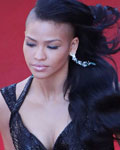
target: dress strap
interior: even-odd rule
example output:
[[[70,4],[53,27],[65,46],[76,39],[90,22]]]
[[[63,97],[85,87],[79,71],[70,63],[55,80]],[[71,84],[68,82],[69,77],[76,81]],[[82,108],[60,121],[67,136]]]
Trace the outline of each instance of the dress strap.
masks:
[[[12,114],[19,111],[20,108],[22,104],[23,103],[26,96],[28,92],[32,82],[33,78],[33,76],[30,76],[30,77],[27,82],[25,86],[18,99],[16,101],[16,84],[11,85],[2,89],[1,88],[1,92],[10,110]]]
[[[28,92],[32,82],[33,78],[33,76],[30,76],[30,77],[27,82],[23,90],[18,99],[17,99],[13,110],[12,113],[18,112],[22,104],[23,103],[26,96]]]
[[[15,94],[16,88],[16,84],[12,84],[12,85],[5,87],[1,89],[0,90],[3,97],[7,105],[11,112],[12,112],[13,109],[16,102],[16,92]]]

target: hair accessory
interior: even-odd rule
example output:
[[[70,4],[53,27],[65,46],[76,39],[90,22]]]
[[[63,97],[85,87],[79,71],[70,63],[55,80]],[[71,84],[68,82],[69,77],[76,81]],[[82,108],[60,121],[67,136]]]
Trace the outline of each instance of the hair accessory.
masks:
[[[95,67],[96,63],[88,61],[82,61],[78,60],[74,54],[70,54],[71,57],[72,55],[72,60],[77,64],[83,67],[87,67],[91,65],[94,65]]]

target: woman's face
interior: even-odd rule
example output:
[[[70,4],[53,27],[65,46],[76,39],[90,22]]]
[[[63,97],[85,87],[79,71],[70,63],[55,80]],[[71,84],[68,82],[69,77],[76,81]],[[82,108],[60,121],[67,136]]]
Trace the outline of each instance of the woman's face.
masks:
[[[52,75],[54,75],[60,71],[63,70],[65,71],[68,67],[68,58],[71,50],[72,52],[73,50],[77,44],[77,39],[73,38],[73,31],[71,26],[67,24],[60,23],[56,23],[51,21],[47,21],[37,20],[33,22],[28,23],[26,27],[24,44],[23,49],[26,62],[31,72],[34,76],[34,77],[41,78],[46,78]]]

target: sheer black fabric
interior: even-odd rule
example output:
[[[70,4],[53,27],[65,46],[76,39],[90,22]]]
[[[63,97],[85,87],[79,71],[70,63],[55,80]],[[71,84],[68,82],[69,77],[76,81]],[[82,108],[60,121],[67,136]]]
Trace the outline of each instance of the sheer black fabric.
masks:
[[[24,88],[18,100],[16,100],[16,84],[11,85],[0,90],[11,112],[10,123],[9,121],[10,132],[13,140],[13,144],[14,144],[16,150],[47,150],[43,144],[31,133],[29,131],[25,126],[22,121],[22,119],[19,113],[19,110],[27,94],[31,84],[33,77],[31,76]],[[73,123],[71,121],[68,125],[59,136],[56,141],[54,145],[53,150],[76,150],[80,149],[82,150],[80,146],[78,145],[77,140],[72,134]]]
[[[32,82],[33,76],[31,76],[25,86],[21,94],[18,99],[17,101],[16,98],[16,84],[13,84],[7,87],[1,89],[1,92],[11,112],[10,122],[9,123],[10,131],[14,146],[16,150],[47,150],[43,143],[42,143],[31,133],[30,132],[24,124],[21,117],[19,113],[19,110],[29,90],[30,86]],[[74,125],[73,121],[71,121],[58,137],[54,145],[53,150],[87,150],[84,144],[84,149],[78,139],[73,133],[73,123]],[[112,141],[111,143],[106,143],[106,146],[100,150],[112,150],[114,149]]]

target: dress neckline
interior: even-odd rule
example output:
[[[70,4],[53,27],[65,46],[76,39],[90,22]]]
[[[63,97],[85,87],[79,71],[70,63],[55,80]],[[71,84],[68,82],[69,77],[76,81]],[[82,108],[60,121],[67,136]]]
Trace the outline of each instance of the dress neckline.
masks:
[[[16,102],[13,113],[16,113],[14,112],[18,113],[18,115],[22,124],[22,125],[28,134],[30,134],[35,141],[44,149],[42,150],[47,150],[46,146],[32,133],[31,133],[24,123],[20,114],[19,111],[20,108],[25,99],[26,96],[29,91],[30,87],[32,83],[33,77],[33,75],[31,75],[24,87],[19,97],[18,98],[17,100],[16,98]],[[56,139],[54,144],[53,146],[53,150],[55,150],[55,148],[62,135],[67,131],[65,130],[68,130],[72,124],[72,121],[70,121],[61,132]],[[15,84],[15,88],[16,86],[18,84]],[[16,94],[16,91],[15,92]]]

